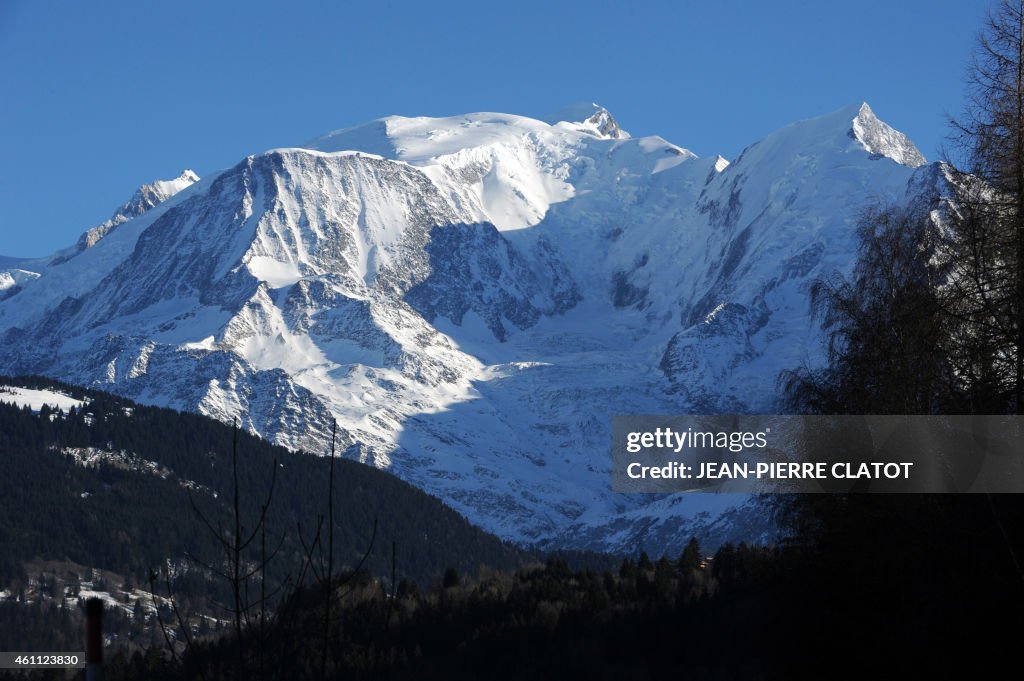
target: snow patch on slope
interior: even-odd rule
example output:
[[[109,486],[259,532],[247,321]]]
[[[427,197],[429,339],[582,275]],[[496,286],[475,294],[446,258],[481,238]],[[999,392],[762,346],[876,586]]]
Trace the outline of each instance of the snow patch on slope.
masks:
[[[281,288],[292,285],[302,278],[299,267],[294,262],[281,262],[269,256],[252,256],[247,263],[248,270],[256,278],[267,283],[273,289]]]
[[[32,411],[41,411],[43,404],[64,411],[74,408],[79,408],[85,405],[85,401],[73,398],[65,394],[49,390],[32,389],[15,386],[0,385],[0,402],[10,403],[20,407],[28,406]]]
[[[10,289],[16,286],[23,286],[38,278],[40,274],[35,272],[14,268],[0,272],[0,292]]]

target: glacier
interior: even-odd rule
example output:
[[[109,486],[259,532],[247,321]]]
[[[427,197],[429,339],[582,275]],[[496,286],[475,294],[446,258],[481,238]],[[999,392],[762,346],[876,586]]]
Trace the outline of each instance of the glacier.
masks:
[[[747,147],[737,159],[705,158],[656,136],[632,137],[602,106],[582,102],[543,119],[487,112],[442,118],[390,117],[331,132],[296,146],[265,151],[200,180],[191,172],[145,195],[140,212],[125,209],[37,267],[8,263],[36,274],[0,293],[0,372],[41,374],[240,424],[255,434],[290,448],[324,454],[336,418],[343,455],[386,469],[442,499],[479,525],[507,539],[547,548],[674,551],[694,533],[709,543],[770,537],[773,523],[752,499],[727,495],[623,495],[610,492],[610,421],[613,414],[766,413],[780,409],[775,378],[783,369],[823,363],[821,335],[809,316],[809,286],[816,278],[850,270],[856,249],[854,224],[872,202],[935,202],[945,191],[942,164],[927,162],[910,140],[860,104],[788,126]]]

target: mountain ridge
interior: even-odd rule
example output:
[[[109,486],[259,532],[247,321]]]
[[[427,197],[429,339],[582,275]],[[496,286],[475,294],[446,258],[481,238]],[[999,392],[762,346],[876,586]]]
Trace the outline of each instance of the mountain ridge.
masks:
[[[552,547],[621,549],[638,543],[656,550],[711,526],[746,499],[627,497],[608,490],[610,415],[620,413],[706,413],[772,410],[778,371],[824,359],[808,314],[808,285],[814,278],[850,267],[855,249],[852,229],[861,208],[871,201],[935,201],[942,190],[939,174],[908,141],[860,104],[783,128],[749,147],[733,162],[701,157],[655,136],[635,138],[600,133],[607,111],[592,104],[597,121],[581,127],[489,112],[444,118],[392,117],[322,135],[301,148],[272,149],[208,177],[115,230],[0,303],[0,371],[38,372],[104,387],[129,397],[242,422],[248,430],[288,447],[322,453],[335,417],[345,455],[385,468],[448,502],[485,528],[505,538]],[[768,536],[772,522],[752,508],[713,531],[728,537]]]

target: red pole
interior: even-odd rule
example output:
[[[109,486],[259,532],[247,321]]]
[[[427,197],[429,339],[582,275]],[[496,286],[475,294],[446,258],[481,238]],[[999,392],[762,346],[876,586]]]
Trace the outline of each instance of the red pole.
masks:
[[[103,642],[102,635],[103,602],[98,598],[91,598],[86,601],[86,671],[85,675],[86,681],[102,681]]]

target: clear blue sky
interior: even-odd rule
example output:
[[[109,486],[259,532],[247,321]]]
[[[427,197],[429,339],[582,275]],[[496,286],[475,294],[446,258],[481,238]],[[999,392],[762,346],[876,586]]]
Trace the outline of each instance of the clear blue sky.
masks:
[[[931,159],[946,135],[945,115],[961,108],[963,70],[989,2],[981,0],[897,0],[740,2],[735,0],[643,2],[260,2],[49,2],[45,0],[0,0],[0,255],[38,256],[72,243],[83,230],[107,218],[140,183],[175,176],[186,166],[203,175],[270,147],[295,145],[322,132],[386,115],[444,115],[487,110],[541,116],[579,99],[604,104],[632,134],[658,134],[701,155],[736,156],[747,144],[786,124],[866,99],[880,117],[908,134]]]

